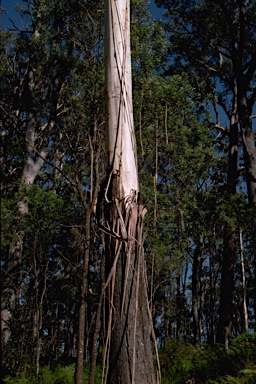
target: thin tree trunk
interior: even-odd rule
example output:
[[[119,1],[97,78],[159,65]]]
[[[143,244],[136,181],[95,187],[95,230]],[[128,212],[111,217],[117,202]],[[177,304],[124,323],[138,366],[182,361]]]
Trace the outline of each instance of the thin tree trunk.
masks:
[[[242,282],[243,292],[243,330],[244,332],[248,332],[248,320],[247,301],[246,282],[245,268],[244,261],[243,239],[242,236],[242,231],[240,228],[239,239],[240,245],[240,249],[241,269]]]
[[[141,151],[141,155],[143,158],[145,154],[144,149],[142,137],[142,113],[143,97],[143,90],[142,88],[141,95],[141,101],[139,115],[139,131],[140,143]]]
[[[87,305],[88,285],[89,260],[90,256],[91,219],[96,205],[99,183],[99,166],[98,162],[101,149],[99,145],[96,153],[93,152],[93,143],[96,138],[96,129],[97,125],[95,120],[93,138],[94,140],[90,139],[91,155],[91,171],[90,206],[86,201],[78,175],[76,173],[76,185],[85,214],[84,236],[85,240],[85,247],[83,255],[82,266],[81,288],[78,318],[77,353],[76,361],[75,384],[82,384],[83,380],[83,370],[85,349],[85,345],[88,346],[88,339],[86,345],[84,341],[85,337],[85,326]],[[95,166],[93,167],[94,162],[95,162]]]
[[[219,343],[223,343],[228,349],[228,340],[231,335],[232,329],[233,305],[234,279],[234,271],[237,249],[237,242],[235,228],[228,223],[225,223],[224,230],[223,246],[222,263],[221,276],[220,299],[219,318],[216,341]],[[229,149],[228,169],[227,182],[227,199],[236,193],[237,177],[238,138],[238,126],[236,97],[234,100],[233,111],[230,122],[230,131],[229,138],[230,142]],[[232,210],[232,207],[228,206],[228,210]]]
[[[87,208],[85,215],[84,238],[85,236],[85,248],[83,254],[81,283],[80,302],[78,316],[77,355],[76,361],[75,384],[82,384],[83,382],[84,351],[85,345],[84,339],[85,337],[85,328],[86,314],[87,304],[88,282],[89,254],[90,254],[90,230],[91,210]],[[83,195],[79,196],[84,199]],[[82,195],[81,188],[79,190]]]
[[[44,282],[41,296],[38,287],[39,283],[38,280],[38,276],[36,254],[36,248],[35,250],[36,243],[36,239],[34,243],[33,267],[33,269],[35,282],[34,280],[35,303],[34,324],[34,329],[35,351],[35,357],[36,375],[37,378],[39,374],[40,364],[41,348],[42,340],[41,336],[42,322],[42,310],[43,302],[46,291],[46,274],[48,267],[49,262],[48,261],[43,272]]]
[[[180,338],[181,324],[181,313],[182,307],[181,294],[180,287],[181,277],[179,272],[177,272],[176,279],[176,323],[175,338],[178,340]]]
[[[157,208],[158,204],[157,197],[157,188],[158,168],[158,149],[159,141],[158,122],[158,118],[156,115],[156,126],[155,147],[155,174],[153,179],[154,189],[154,229],[153,234],[155,238],[157,235]],[[153,313],[153,300],[154,280],[154,272],[155,254],[153,250],[152,255],[152,261],[151,274],[150,295],[150,309],[152,315]]]
[[[200,323],[200,307],[199,309],[200,301],[200,286],[199,269],[199,265],[200,261],[199,259],[201,256],[203,244],[203,243],[201,236],[197,245],[194,253],[192,269],[192,299],[193,321],[193,329],[194,341],[194,345],[198,344],[200,340],[200,332],[201,328]]]
[[[210,277],[210,288],[209,286],[210,292],[210,306],[209,310],[210,312],[210,316],[209,314],[210,319],[209,334],[208,341],[210,345],[213,345],[215,341],[215,311],[216,291],[214,275],[213,255],[213,252],[211,248],[210,253],[210,261],[209,259],[210,265],[209,271]]]
[[[105,292],[104,293],[105,277],[105,265],[104,258],[102,258],[101,263],[101,280],[102,282],[101,287],[101,291],[98,304],[94,331],[92,345],[91,357],[90,374],[89,384],[94,384],[96,371],[97,353],[98,343],[98,339],[101,321],[102,308],[104,296]]]

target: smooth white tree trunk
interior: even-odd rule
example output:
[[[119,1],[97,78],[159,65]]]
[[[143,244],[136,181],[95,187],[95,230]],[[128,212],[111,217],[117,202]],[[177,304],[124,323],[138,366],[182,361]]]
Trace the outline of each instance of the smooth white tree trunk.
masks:
[[[130,0],[106,0],[106,34],[105,38],[106,82],[107,128],[107,146],[109,166],[113,174],[119,174],[120,178],[120,198],[125,198],[138,192],[138,179],[136,149],[136,143],[134,131],[133,115],[132,96],[131,58],[130,45]]]

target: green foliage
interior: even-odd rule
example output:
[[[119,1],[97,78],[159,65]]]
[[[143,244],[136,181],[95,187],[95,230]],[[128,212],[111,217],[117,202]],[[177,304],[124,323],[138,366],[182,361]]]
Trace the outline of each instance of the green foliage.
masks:
[[[187,343],[180,341],[168,341],[160,351],[160,358],[162,369],[163,384],[172,383],[183,384],[186,380],[194,378],[197,384],[204,383],[212,384],[233,383],[245,384],[246,383],[250,384],[255,382],[256,367],[255,363],[256,355],[256,339],[254,335],[247,334],[243,334],[233,340],[227,353],[223,345],[216,345],[212,347],[208,345],[198,346],[195,347]]]
[[[49,368],[43,368],[40,374],[38,382],[44,384],[48,384],[46,383],[53,384],[73,384],[74,382],[74,377],[75,367],[73,364],[72,366],[62,367],[57,367],[54,371],[50,371]]]
[[[14,378],[10,376],[6,377],[3,382],[5,384],[74,384],[75,370],[75,364],[67,366],[57,366],[53,369],[46,366],[41,369],[37,378],[34,372],[33,374],[31,369],[26,369],[26,372],[22,372],[18,374]],[[101,366],[96,366],[95,384],[101,384]],[[83,384],[87,384],[89,381],[89,373],[90,369],[89,365],[84,367],[84,373]]]
[[[27,373],[22,373],[18,375],[14,378],[9,377],[4,379],[4,384],[15,384],[13,383],[20,384],[28,383],[35,384],[33,383],[46,384],[74,384],[74,379],[75,365],[63,367],[62,366],[56,367],[53,371],[47,367],[42,368],[37,378],[35,374]]]
[[[227,375],[223,377],[219,378],[218,378],[215,380],[211,380],[210,379],[209,384],[224,384],[228,383],[241,384],[254,384],[256,380],[256,369],[244,369],[240,371],[239,371],[238,375],[234,377],[234,376]]]
[[[145,219],[147,230],[146,251],[149,261],[154,257],[154,280],[153,285],[157,288],[154,294],[156,317],[156,331],[159,338],[171,337],[174,332],[168,324],[174,324],[179,316],[177,302],[175,295],[179,288],[176,282],[181,274],[187,258],[188,245],[192,243],[189,257],[193,255],[198,238],[204,234],[208,235],[206,227],[214,220],[217,207],[215,189],[209,190],[211,171],[217,162],[213,147],[213,140],[209,125],[209,116],[207,103],[202,103],[199,94],[190,82],[188,76],[184,73],[170,77],[165,77],[150,73],[147,78],[143,75],[135,73],[134,92],[135,120],[138,145],[139,175],[141,194],[141,202],[149,209]],[[190,317],[185,296],[182,300],[182,324]]]

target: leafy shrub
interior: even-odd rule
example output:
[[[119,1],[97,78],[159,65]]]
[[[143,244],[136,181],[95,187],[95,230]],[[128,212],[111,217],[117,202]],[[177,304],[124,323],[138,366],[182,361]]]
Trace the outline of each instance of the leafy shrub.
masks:
[[[251,384],[256,383],[256,336],[248,334],[242,334],[231,342],[227,352],[223,345],[217,344],[212,347],[208,345],[198,346],[192,346],[182,341],[168,341],[160,351],[160,361],[161,361],[163,384],[167,384],[171,383],[180,384],[186,383],[189,379],[194,379],[197,384],[205,383],[218,384],[228,383],[247,384]]]
[[[18,374],[14,379],[9,376],[4,379],[4,384],[29,384],[27,383],[34,384],[36,383],[41,384],[74,384],[74,378],[75,366],[71,365],[66,367],[60,366],[56,367],[56,369],[52,370],[48,367],[43,367],[40,372],[36,379],[36,375],[30,372],[30,374],[24,373],[25,372]]]
[[[17,374],[18,375],[14,378],[10,376],[5,377],[3,381],[4,384],[74,384],[75,370],[75,364],[67,366],[56,366],[53,370],[48,367],[42,367],[37,378],[34,372],[24,371]],[[101,366],[96,366],[95,384],[101,384]],[[84,384],[87,384],[89,381],[89,376],[90,368],[88,364],[84,369],[84,376],[83,380]]]

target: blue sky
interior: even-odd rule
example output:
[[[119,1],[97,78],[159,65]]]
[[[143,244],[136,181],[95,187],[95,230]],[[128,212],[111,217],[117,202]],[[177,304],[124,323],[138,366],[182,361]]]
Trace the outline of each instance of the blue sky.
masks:
[[[22,4],[24,2],[17,0],[0,0],[1,4],[1,6],[7,10],[8,14],[3,16],[3,18],[2,23],[5,28],[12,28],[12,24],[9,19],[10,18],[11,19],[19,25],[21,23],[19,15],[15,10],[15,6],[18,2]],[[150,9],[151,13],[154,18],[159,18],[163,14],[163,10],[156,7],[154,0],[150,0]]]
[[[18,0],[1,0],[1,7],[7,10],[7,14],[2,16],[1,24],[3,24],[4,28],[11,28],[13,27],[12,24],[9,19],[11,19],[14,21],[12,22],[17,22],[20,26],[20,17],[18,13],[17,13],[15,9],[15,5],[19,2]],[[20,3],[22,3],[22,1],[20,1]]]

